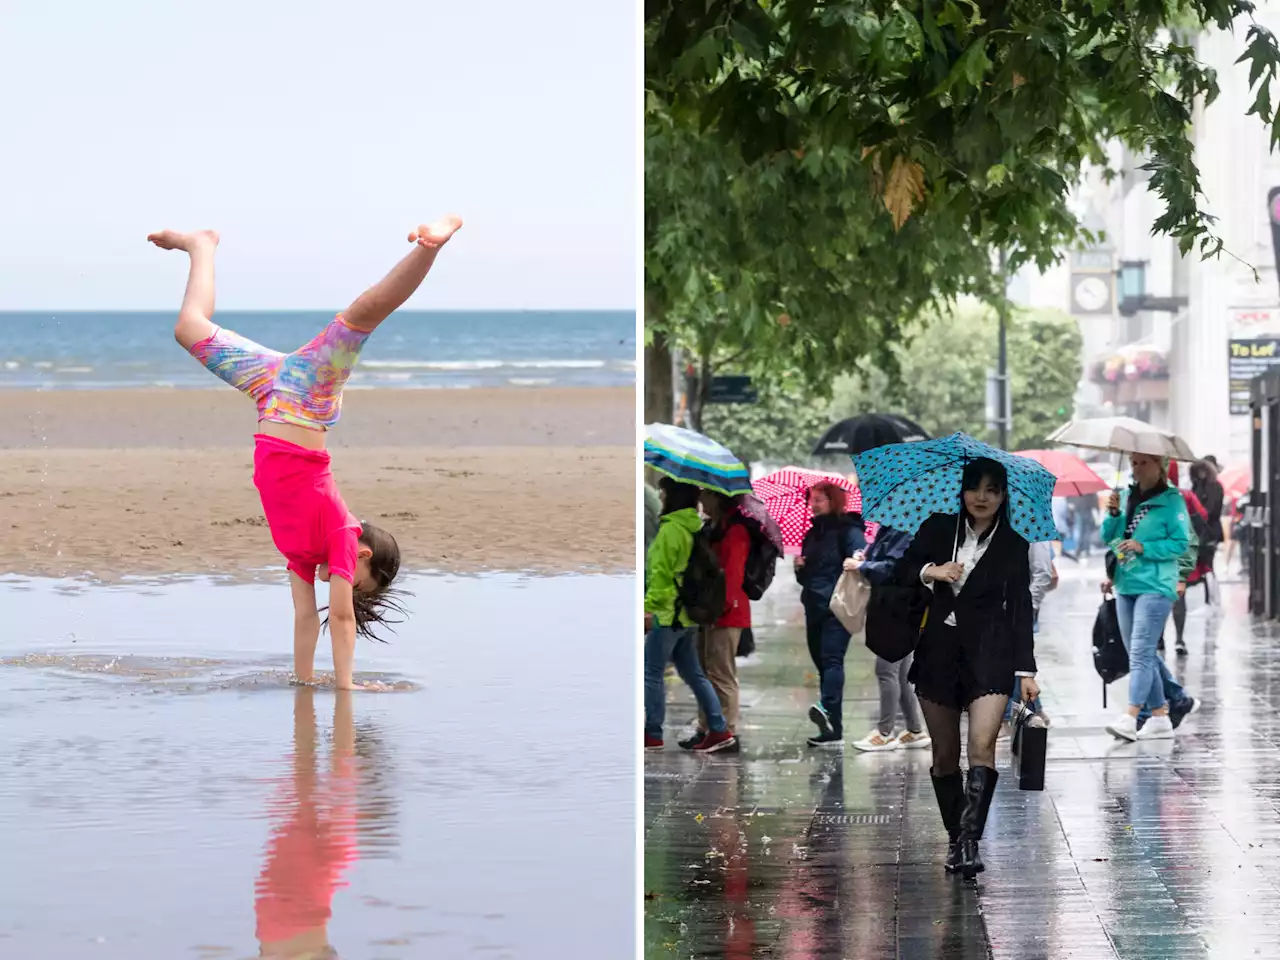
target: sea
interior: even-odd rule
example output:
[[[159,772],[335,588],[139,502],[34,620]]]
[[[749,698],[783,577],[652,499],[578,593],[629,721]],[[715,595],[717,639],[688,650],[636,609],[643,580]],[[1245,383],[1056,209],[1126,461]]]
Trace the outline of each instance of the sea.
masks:
[[[427,312],[399,311],[369,338],[347,389],[410,388],[414,389],[632,387],[636,379],[636,317],[634,311]],[[156,388],[211,389],[223,386],[173,342],[173,311],[131,312],[0,312],[0,389],[81,390]],[[309,341],[333,316],[328,311],[219,311],[216,322],[274,350],[289,352]]]

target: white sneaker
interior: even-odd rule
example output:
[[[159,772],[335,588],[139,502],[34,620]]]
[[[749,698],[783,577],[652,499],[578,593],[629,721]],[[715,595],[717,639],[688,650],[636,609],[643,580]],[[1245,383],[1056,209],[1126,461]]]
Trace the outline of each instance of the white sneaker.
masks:
[[[1117,738],[1129,741],[1136,741],[1139,735],[1135,717],[1126,712],[1106,727],[1107,731]]]
[[[1172,739],[1175,735],[1170,718],[1166,715],[1152,715],[1137,733],[1137,740]]]
[[[899,745],[905,749],[922,749],[931,746],[931,737],[925,732],[914,733],[908,730],[898,734],[896,738]]]
[[[859,740],[853,742],[854,749],[865,752],[873,752],[899,749],[902,745],[896,736],[892,735],[885,737],[877,729],[873,729],[869,734]]]

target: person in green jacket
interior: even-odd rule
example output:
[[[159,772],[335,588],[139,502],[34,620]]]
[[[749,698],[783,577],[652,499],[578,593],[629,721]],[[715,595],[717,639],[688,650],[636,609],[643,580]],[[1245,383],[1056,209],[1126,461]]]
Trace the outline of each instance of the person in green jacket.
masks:
[[[1114,585],[1119,626],[1130,657],[1129,709],[1106,728],[1115,736],[1129,740],[1168,739],[1174,735],[1156,648],[1177,597],[1181,577],[1180,566],[1190,546],[1192,530],[1182,494],[1167,482],[1169,460],[1136,453],[1130,456],[1134,483],[1124,495],[1112,493],[1102,531],[1103,538],[1117,558]],[[1152,716],[1139,730],[1137,719],[1145,704]]]
[[[664,675],[667,663],[673,663],[679,676],[692,690],[702,713],[706,716],[709,733],[693,748],[694,752],[715,752],[734,748],[737,740],[729,733],[716,693],[705,675],[697,655],[694,626],[677,607],[679,588],[692,552],[694,537],[702,528],[702,519],[697,509],[701,492],[699,488],[664,476],[658,485],[663,507],[658,530],[646,553],[644,609],[646,635],[644,659],[645,750],[662,751],[666,695]]]

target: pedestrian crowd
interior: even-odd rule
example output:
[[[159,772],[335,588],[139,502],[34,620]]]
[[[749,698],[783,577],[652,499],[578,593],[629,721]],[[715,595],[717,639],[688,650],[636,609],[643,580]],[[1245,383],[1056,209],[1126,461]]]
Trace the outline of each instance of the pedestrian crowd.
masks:
[[[966,458],[951,481],[949,501],[901,505],[902,524],[868,523],[861,514],[857,474],[802,477],[797,490],[806,515],[794,558],[808,650],[819,688],[807,716],[816,729],[806,742],[810,748],[843,748],[845,660],[853,636],[860,632],[874,655],[879,700],[869,731],[851,742],[857,751],[931,750],[931,779],[949,842],[944,869],[971,878],[984,869],[979,847],[998,776],[995,764],[996,742],[1030,718],[1047,728],[1050,720],[1041,703],[1034,647],[1041,607],[1058,583],[1060,558],[1082,563],[1099,548],[1105,555],[1104,597],[1127,658],[1128,687],[1125,708],[1105,729],[1125,741],[1168,740],[1201,703],[1180,685],[1163,658],[1165,626],[1173,620],[1175,653],[1184,656],[1188,590],[1200,586],[1211,609],[1221,604],[1214,568],[1228,503],[1213,458],[1191,462],[1188,488],[1180,487],[1177,463],[1167,457],[1132,452],[1128,489],[1098,489],[1044,501],[1057,541],[1028,536],[1023,478],[1011,483],[1011,472],[1044,468],[1025,459],[994,452]],[[695,753],[739,752],[740,704],[737,659],[744,632],[751,629],[751,603],[768,587],[781,546],[757,510],[747,509],[751,493],[734,495],[665,474],[646,494],[644,750],[663,751],[667,669],[671,665],[698,701],[697,724],[677,745]],[[969,769],[962,771],[962,713],[969,715],[964,737]],[[789,534],[797,522],[778,515]]]

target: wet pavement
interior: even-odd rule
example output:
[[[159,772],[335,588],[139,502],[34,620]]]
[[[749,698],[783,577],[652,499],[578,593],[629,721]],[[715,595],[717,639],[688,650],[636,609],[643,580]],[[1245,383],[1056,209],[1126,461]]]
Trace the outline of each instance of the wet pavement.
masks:
[[[413,578],[410,621],[389,646],[358,642],[357,672],[399,683],[402,692],[344,694],[288,686],[292,624],[289,591],[282,585],[217,586],[201,581],[123,588],[0,580],[0,851],[0,957],[51,960],[235,960],[257,956],[394,960],[440,957],[522,958],[633,955],[635,935],[634,756],[629,750],[582,751],[584,731],[612,730],[635,709],[633,579],[608,577]],[[317,667],[329,664],[324,636]]]
[[[1089,648],[1101,564],[1082,569],[1065,560],[1062,586],[1046,600],[1037,648],[1044,705],[1052,720],[1045,792],[1020,792],[1009,774],[1007,740],[997,754],[1001,777],[982,846],[987,869],[974,887],[944,875],[945,838],[930,785],[927,749],[870,754],[811,751],[803,740],[814,731],[805,714],[817,691],[788,569],[756,612],[758,653],[740,672],[743,687],[742,754],[699,758],[678,751],[673,735],[694,713],[686,688],[672,683],[666,752],[644,758],[645,956],[652,958],[776,958],[852,960],[967,958],[1076,960],[1280,957],[1280,631],[1250,625],[1243,584],[1223,584],[1224,616],[1210,615],[1195,591],[1186,633],[1190,656],[1169,661],[1203,708],[1184,722],[1175,741],[1126,745],[1102,729],[1126,700],[1127,680],[1112,685],[1106,710]],[[846,739],[858,739],[873,727],[877,695],[871,655],[855,641],[847,658]]]

